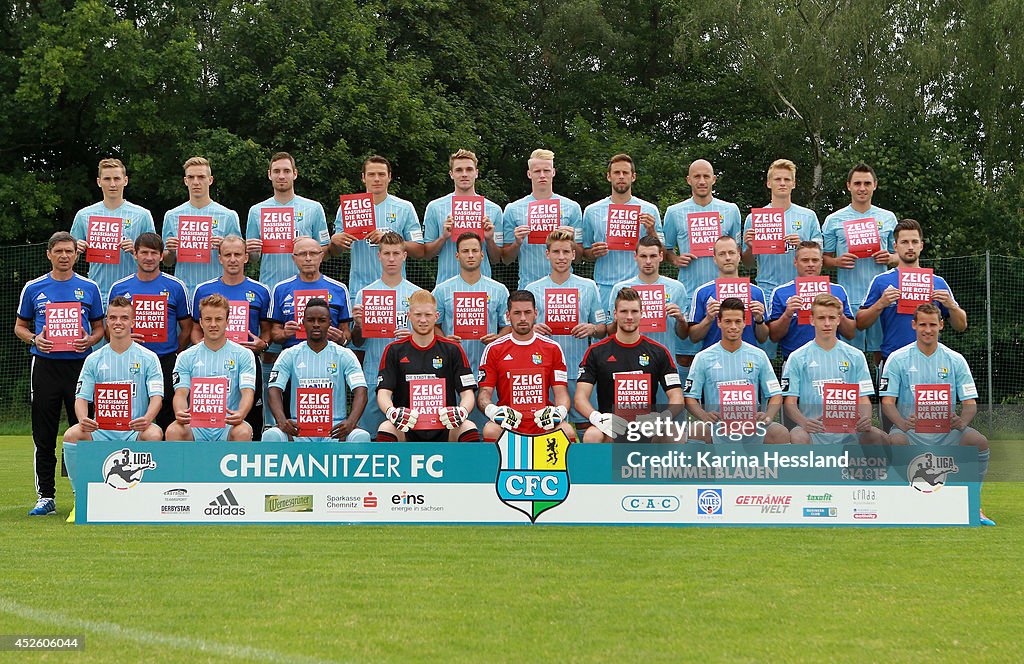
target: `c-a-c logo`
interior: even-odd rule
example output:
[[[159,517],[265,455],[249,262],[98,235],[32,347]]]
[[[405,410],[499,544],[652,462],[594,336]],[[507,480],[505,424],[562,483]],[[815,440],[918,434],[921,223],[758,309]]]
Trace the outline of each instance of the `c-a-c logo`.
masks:
[[[561,504],[567,497],[570,487],[566,458],[570,442],[564,431],[557,429],[549,433],[532,436],[505,431],[496,443],[499,453],[500,461],[496,482],[496,489],[499,499],[508,506],[525,514],[533,524],[542,513]]]

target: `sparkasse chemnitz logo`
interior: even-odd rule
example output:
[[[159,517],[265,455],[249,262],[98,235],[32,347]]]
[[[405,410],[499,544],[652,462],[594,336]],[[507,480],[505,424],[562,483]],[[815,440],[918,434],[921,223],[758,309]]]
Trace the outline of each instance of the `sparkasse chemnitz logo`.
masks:
[[[204,511],[205,514],[211,516],[241,516],[246,514],[245,508],[240,506],[235,496],[230,488],[226,488],[222,493],[212,500]]]
[[[571,487],[566,462],[566,457],[570,442],[564,431],[556,429],[548,433],[534,436],[505,431],[496,443],[500,459],[496,482],[497,495],[504,504],[524,514],[534,523],[541,514],[563,503],[567,497]]]
[[[927,493],[933,493],[944,487],[948,474],[960,472],[953,456],[937,456],[930,452],[919,455],[911,460],[908,465],[907,474],[910,485],[920,492]]]
[[[722,489],[717,488],[715,489],[697,489],[697,514],[704,516],[723,515],[723,502]]]
[[[150,452],[134,452],[129,449],[122,449],[110,454],[103,463],[103,473],[105,484],[119,490],[127,490],[138,484],[142,479],[145,471],[155,469],[156,465]]]

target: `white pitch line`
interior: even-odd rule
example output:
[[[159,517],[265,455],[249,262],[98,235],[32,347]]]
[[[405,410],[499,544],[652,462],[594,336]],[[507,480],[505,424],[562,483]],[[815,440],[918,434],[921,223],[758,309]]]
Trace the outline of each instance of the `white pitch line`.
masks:
[[[62,630],[69,632],[77,630],[124,639],[147,645],[157,645],[183,650],[191,650],[216,656],[278,664],[336,664],[335,660],[325,660],[303,656],[286,654],[267,649],[215,642],[203,639],[178,636],[127,627],[112,622],[87,620],[55,611],[38,609],[0,597],[0,611],[20,618],[49,625],[60,625]]]

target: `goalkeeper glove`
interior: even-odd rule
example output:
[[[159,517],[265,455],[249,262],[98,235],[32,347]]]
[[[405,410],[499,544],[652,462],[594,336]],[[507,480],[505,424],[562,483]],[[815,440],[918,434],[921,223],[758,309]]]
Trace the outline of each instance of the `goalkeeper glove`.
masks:
[[[464,422],[468,416],[467,410],[460,406],[450,407],[446,406],[438,409],[438,418],[441,424],[447,429],[451,430],[459,428]]]
[[[387,410],[386,416],[395,426],[401,432],[407,432],[413,428],[418,420],[419,414],[417,410],[403,407],[392,407]]]
[[[508,406],[498,406],[492,403],[485,408],[485,415],[494,423],[507,430],[512,430],[516,428],[521,424],[522,418],[522,414]]]
[[[535,412],[534,419],[536,425],[541,428],[547,431],[553,429],[565,420],[567,415],[567,409],[562,406],[553,406],[549,405]]]
[[[604,414],[594,410],[589,417],[589,421],[603,433],[610,438],[614,438],[617,435],[625,434],[627,424],[625,420],[619,416],[612,414]]]

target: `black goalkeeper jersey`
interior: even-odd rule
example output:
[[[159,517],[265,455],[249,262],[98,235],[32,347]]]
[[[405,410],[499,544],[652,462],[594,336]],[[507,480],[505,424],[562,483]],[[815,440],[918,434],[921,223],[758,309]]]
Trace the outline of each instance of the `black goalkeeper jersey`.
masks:
[[[434,341],[425,348],[418,347],[410,337],[392,342],[384,349],[379,370],[377,389],[386,389],[392,391],[392,401],[396,407],[411,407],[410,383],[414,381],[441,379],[445,380],[445,406],[458,406],[459,394],[462,390],[478,388],[476,378],[465,353],[459,344],[435,336]]]
[[[659,384],[664,390],[681,387],[678,371],[671,354],[664,346],[642,335],[634,345],[621,344],[613,335],[589,347],[580,364],[578,381],[596,384],[599,411],[606,413],[615,412],[624,407],[629,408],[639,407],[645,392],[647,411],[654,403]],[[645,381],[649,385],[638,394],[637,387]]]

